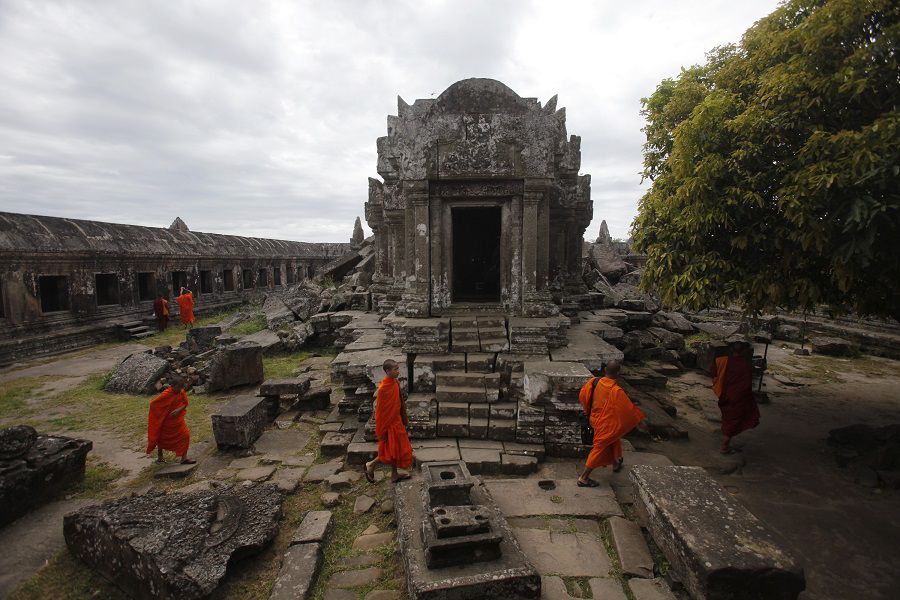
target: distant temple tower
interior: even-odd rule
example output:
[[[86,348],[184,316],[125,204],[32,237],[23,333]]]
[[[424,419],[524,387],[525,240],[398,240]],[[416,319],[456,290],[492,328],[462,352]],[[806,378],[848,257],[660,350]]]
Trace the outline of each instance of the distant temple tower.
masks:
[[[398,116],[388,116],[387,135],[378,139],[378,171],[384,182],[370,178],[365,217],[374,234],[377,257],[372,299],[382,311],[393,308],[399,316],[426,317],[475,310],[527,316],[545,316],[558,313],[549,293],[554,286],[575,289],[580,285],[583,235],[592,217],[589,175],[580,175],[580,137],[566,135],[565,109],[557,110],[555,95],[543,106],[534,98],[522,98],[502,83],[489,79],[468,79],[453,84],[436,99],[420,99],[410,105],[398,97]]]

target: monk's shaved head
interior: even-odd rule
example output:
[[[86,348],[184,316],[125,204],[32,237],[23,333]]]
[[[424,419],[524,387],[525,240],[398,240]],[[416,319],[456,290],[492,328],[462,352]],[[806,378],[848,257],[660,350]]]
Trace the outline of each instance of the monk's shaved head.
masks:
[[[386,372],[391,369],[398,365],[397,361],[396,361],[392,359],[388,359],[383,362],[383,370]]]
[[[605,376],[614,379],[618,377],[621,371],[621,363],[618,361],[612,361],[606,365],[605,370]]]

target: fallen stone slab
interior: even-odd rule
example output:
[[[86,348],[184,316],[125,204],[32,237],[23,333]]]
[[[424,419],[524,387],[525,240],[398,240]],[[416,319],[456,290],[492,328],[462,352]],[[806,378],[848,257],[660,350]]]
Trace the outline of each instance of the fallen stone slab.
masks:
[[[304,478],[304,481],[314,483],[325,481],[329,477],[334,475],[339,472],[342,467],[342,463],[338,461],[334,461],[326,463],[313,465],[308,470]]]
[[[361,535],[353,542],[352,547],[353,550],[368,551],[377,548],[392,541],[394,537],[393,533],[387,532],[376,533],[365,535]]]
[[[637,578],[629,580],[628,584],[635,600],[677,600],[665,581],[659,578],[649,580]],[[743,598],[744,596],[729,595],[724,598]],[[760,599],[767,598],[761,596]]]
[[[603,485],[593,488],[577,487],[576,476],[566,480],[512,479],[496,479],[486,480],[484,484],[496,502],[504,516],[508,518],[548,515],[583,517],[595,517],[622,516],[622,512],[609,485]]]
[[[607,552],[598,536],[581,533],[563,533],[547,530],[526,528],[513,530],[520,547],[528,559],[542,575],[553,574],[578,577],[588,577],[608,574],[612,567]]]
[[[784,542],[730,495],[700,467],[679,467],[634,466],[630,475],[635,488],[638,509],[644,516],[653,539],[669,560],[673,570],[692,597],[701,600],[723,598],[793,600],[805,589],[804,571],[797,560],[784,546]]]
[[[279,456],[285,459],[293,457],[306,446],[310,438],[310,432],[296,429],[278,430],[265,430],[253,445],[256,452],[268,455]]]
[[[233,399],[211,416],[213,432],[218,448],[223,449],[235,447],[249,449],[263,432],[268,422],[268,412],[265,399],[256,396],[244,395]]]
[[[620,582],[616,579],[604,578],[591,578],[588,582],[592,593],[592,597],[596,600],[627,600],[627,597]]]
[[[197,463],[189,464],[185,464],[178,462],[161,468],[155,472],[153,476],[156,478],[181,478],[186,477],[192,473],[197,467]]]
[[[381,576],[382,570],[377,567],[368,567],[368,568],[335,573],[328,581],[328,585],[338,588],[355,588],[370,585],[377,581]]]
[[[293,494],[296,490],[305,472],[305,468],[284,468],[276,471],[271,481],[283,492],[287,494]]]
[[[156,382],[167,372],[169,365],[168,361],[149,352],[139,352],[129,356],[116,367],[106,384],[104,385],[104,389],[109,392],[135,394],[154,394]]]
[[[234,387],[259,383],[263,380],[263,350],[260,345],[252,342],[242,341],[219,348],[211,361],[206,372],[207,381],[206,386],[208,392],[212,392],[230,389]]]
[[[239,470],[236,475],[236,479],[243,481],[263,481],[269,479],[275,471],[275,466],[260,466],[251,468]]]
[[[612,539],[618,555],[623,573],[636,577],[651,578],[653,574],[653,561],[639,525],[634,522],[618,517],[610,517],[608,522]]]
[[[205,597],[215,589],[225,574],[229,561],[259,552],[275,538],[282,512],[282,496],[273,484],[242,485],[186,494],[166,494],[155,489],[139,496],[126,497],[85,508],[65,516],[63,524],[64,536],[70,552],[136,599],[192,599]]]
[[[223,334],[222,326],[214,325],[204,326],[194,327],[188,330],[186,334],[186,341],[188,349],[193,353],[200,353],[213,348],[216,346],[216,338]]]
[[[334,456],[343,454],[351,442],[353,437],[353,433],[347,432],[333,432],[328,432],[324,435],[320,444],[320,449],[323,455],[328,456]]]
[[[821,336],[811,337],[812,351],[817,354],[833,356],[852,356],[855,352],[855,347],[849,341],[835,337]]]
[[[303,544],[319,542],[324,542],[333,528],[334,524],[334,518],[331,511],[311,511],[307,512],[300,524],[292,536],[291,544]]]
[[[278,577],[273,586],[270,596],[270,600],[306,600],[310,596],[323,562],[323,552],[319,543],[307,543],[290,546],[284,555]]]
[[[34,508],[49,501],[71,485],[84,479],[86,456],[93,446],[92,441],[51,435],[39,435],[34,428],[25,424],[0,430],[0,526],[10,523]]]
[[[366,495],[361,495],[356,498],[353,509],[353,512],[357,514],[367,513],[371,510],[375,503],[374,499]]]

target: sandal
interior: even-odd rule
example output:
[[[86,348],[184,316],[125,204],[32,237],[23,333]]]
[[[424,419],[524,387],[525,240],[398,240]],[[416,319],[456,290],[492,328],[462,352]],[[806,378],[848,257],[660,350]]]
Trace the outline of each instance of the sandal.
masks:
[[[364,463],[364,475],[367,481],[372,484],[376,483],[374,475],[374,473],[369,471],[369,470],[366,463]]]
[[[584,482],[579,478],[577,481],[577,487],[598,487],[600,484],[596,481],[589,478]]]
[[[188,459],[182,459],[180,462],[185,465],[196,464],[197,461],[196,460]]]
[[[614,462],[612,470],[615,473],[620,472],[622,468],[624,463],[624,459],[623,458],[619,458]]]
[[[391,479],[392,483],[398,483],[398,482],[406,480],[411,479],[411,476],[408,474],[404,474],[399,476],[395,479]]]

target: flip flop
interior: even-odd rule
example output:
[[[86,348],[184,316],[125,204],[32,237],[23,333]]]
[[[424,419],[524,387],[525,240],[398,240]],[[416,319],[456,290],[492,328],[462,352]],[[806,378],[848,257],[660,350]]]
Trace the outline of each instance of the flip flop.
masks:
[[[369,471],[366,465],[366,463],[365,462],[363,466],[364,468],[364,475],[367,481],[372,484],[376,483],[375,479],[374,474]]]
[[[403,474],[405,475],[401,475],[396,479],[391,479],[392,483],[398,483],[398,482],[406,480],[411,479],[411,476],[408,474]]]
[[[196,464],[197,461],[192,459],[184,459],[181,461],[181,464],[185,464],[189,465],[192,464]]]
[[[580,487],[598,487],[600,484],[596,481],[589,478],[586,482],[582,482],[579,478],[577,481],[577,486]]]

